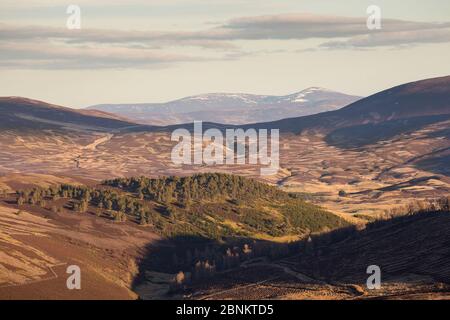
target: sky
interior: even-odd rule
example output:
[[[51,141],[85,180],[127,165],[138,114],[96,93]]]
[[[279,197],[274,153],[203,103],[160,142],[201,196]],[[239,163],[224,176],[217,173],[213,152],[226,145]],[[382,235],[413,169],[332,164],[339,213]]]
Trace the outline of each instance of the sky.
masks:
[[[139,103],[164,102],[192,95],[214,92],[237,92],[259,94],[285,95],[313,86],[322,87],[354,95],[366,96],[399,84],[439,76],[450,75],[450,0],[338,0],[77,0],[65,1],[37,0],[31,1],[1,0],[0,8],[0,96],[21,96],[75,108],[104,103]],[[381,29],[371,31],[366,24],[368,16],[367,7],[377,5],[381,11]],[[66,12],[70,4],[80,7],[80,29],[67,29],[67,21],[71,15]]]

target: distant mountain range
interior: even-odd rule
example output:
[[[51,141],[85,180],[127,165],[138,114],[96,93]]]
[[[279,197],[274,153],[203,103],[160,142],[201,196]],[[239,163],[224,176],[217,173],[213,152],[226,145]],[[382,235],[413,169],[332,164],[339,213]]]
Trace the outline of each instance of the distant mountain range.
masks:
[[[288,118],[304,116],[339,109],[362,98],[357,96],[348,95],[322,88],[312,87],[305,90],[292,94],[284,96],[258,95],[230,93],[215,93],[192,96],[164,103],[132,104],[106,104],[96,105],[86,108],[90,110],[94,109],[122,116],[142,124],[169,125],[193,122],[194,120],[227,124],[240,124],[273,121]]]
[[[249,122],[238,127],[249,128],[277,128],[282,132],[299,133],[312,130],[327,134],[327,142],[334,145],[345,144],[349,146],[355,146],[387,138],[404,132],[416,130],[428,124],[445,121],[450,118],[450,76],[414,82],[391,88],[355,102],[338,110],[274,121],[258,122],[249,116]],[[160,114],[164,111],[176,109],[175,105],[193,111],[187,115],[181,112],[178,117],[192,117],[193,112],[200,116],[191,118],[183,124],[164,126],[146,125],[132,119],[136,117],[129,113],[125,115],[118,111],[128,109],[123,105],[105,107],[101,110],[93,109],[75,109],[58,106],[35,100],[19,97],[0,97],[0,129],[63,129],[121,132],[140,131],[170,131],[178,127],[190,128],[192,120],[207,120],[208,116],[207,107],[210,114],[219,117],[221,112],[233,110],[236,101],[247,104],[247,110],[262,111],[262,107],[250,107],[249,105],[279,105],[279,112],[289,104],[316,104],[316,108],[321,108],[335,96],[334,101],[357,98],[317,88],[311,88],[302,92],[284,97],[222,94],[198,96],[179,100],[160,107],[148,107],[148,105],[137,105],[128,107],[137,113],[150,114]],[[235,126],[220,122],[204,123],[204,128],[214,127],[223,128]],[[268,114],[276,107],[267,107]],[[218,107],[219,103],[230,107]]]

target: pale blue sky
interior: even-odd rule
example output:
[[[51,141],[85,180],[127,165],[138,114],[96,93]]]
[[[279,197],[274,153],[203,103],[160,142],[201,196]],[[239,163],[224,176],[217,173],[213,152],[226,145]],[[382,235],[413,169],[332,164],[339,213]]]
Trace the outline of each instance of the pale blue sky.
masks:
[[[380,1],[352,0],[331,1],[327,0],[161,0],[147,1],[141,0],[53,1],[47,0],[25,1],[2,0],[0,7],[0,96],[19,95],[73,107],[81,107],[99,103],[128,103],[165,101],[189,95],[211,92],[241,92],[265,94],[287,94],[312,86],[320,86],[352,94],[367,95],[394,85],[425,78],[450,74],[450,1],[442,0],[419,1],[391,0]],[[371,4],[379,5],[382,11],[383,30],[372,32],[365,27],[366,8]],[[66,6],[77,3],[81,8],[82,30],[73,32],[66,29]]]

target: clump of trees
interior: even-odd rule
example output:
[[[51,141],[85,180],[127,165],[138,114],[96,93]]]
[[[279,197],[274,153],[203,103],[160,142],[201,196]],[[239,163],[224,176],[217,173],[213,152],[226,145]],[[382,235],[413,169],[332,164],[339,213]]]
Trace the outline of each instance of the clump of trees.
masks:
[[[176,202],[184,206],[189,206],[193,201],[198,200],[234,199],[236,201],[247,199],[261,199],[286,200],[289,196],[275,187],[259,182],[255,180],[239,176],[219,173],[207,173],[184,177],[171,176],[154,179],[145,177],[121,178],[103,181],[104,185],[116,187],[126,191],[137,194],[140,198],[144,198],[162,203],[169,203]]]
[[[43,188],[35,188],[31,190],[17,191],[17,204],[20,206],[25,204],[38,205],[45,207],[48,201],[55,201],[62,198],[70,200],[72,211],[80,213],[86,213],[91,205],[96,207],[95,212],[96,216],[101,216],[104,209],[114,221],[121,222],[126,221],[127,214],[133,217],[138,221],[145,220],[145,224],[151,223],[151,215],[148,208],[140,201],[123,193],[108,189],[97,189],[85,186],[77,186],[66,184],[57,186],[53,186],[47,189]],[[55,204],[51,209],[54,213],[61,210]]]
[[[88,213],[101,217],[105,217],[119,223],[129,221],[145,226],[150,226],[165,237],[195,236],[220,241],[224,238],[233,236],[250,237],[257,235],[266,235],[274,237],[289,235],[296,235],[336,228],[345,225],[342,219],[314,205],[305,202],[300,195],[286,193],[272,186],[250,179],[238,176],[218,173],[208,173],[184,177],[164,177],[153,179],[144,177],[122,178],[104,181],[101,185],[94,187],[64,184],[47,188],[37,188],[17,192],[17,202],[19,206],[26,204],[43,206],[56,213],[61,211],[61,202],[69,210],[81,214]]]

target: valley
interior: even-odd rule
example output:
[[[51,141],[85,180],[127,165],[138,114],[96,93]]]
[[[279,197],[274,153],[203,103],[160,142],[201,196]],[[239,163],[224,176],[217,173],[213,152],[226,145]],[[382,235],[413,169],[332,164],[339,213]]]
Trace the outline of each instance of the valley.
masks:
[[[280,169],[277,175],[266,177],[259,177],[260,165],[231,165],[201,166],[189,165],[177,166],[170,161],[170,154],[175,143],[170,140],[170,135],[164,132],[103,134],[90,133],[64,136],[53,133],[41,136],[15,135],[11,133],[3,133],[0,138],[2,142],[0,165],[3,174],[7,176],[16,172],[46,174],[77,179],[103,180],[112,177],[138,176],[142,175],[156,177],[160,175],[186,175],[205,172],[217,172],[232,173],[260,179],[288,190],[310,194],[313,200],[335,212],[349,214],[380,214],[384,210],[417,198],[439,197],[448,193],[450,180],[446,167],[429,161],[449,156],[448,140],[445,134],[435,137],[449,126],[449,120],[422,128],[412,133],[406,133],[393,139],[382,141],[357,150],[353,149],[348,150],[328,145],[324,140],[325,134],[308,132],[297,135],[287,134],[280,138]],[[341,190],[345,192],[345,196],[338,196]]]
[[[94,110],[76,110],[18,97],[0,98],[0,297],[6,299],[243,299],[445,299],[449,296],[448,216],[450,137],[450,76],[401,85],[362,99],[338,110],[301,117],[238,126],[205,122],[204,128],[280,129],[280,169],[272,176],[260,176],[260,164],[208,165],[176,165],[170,160],[175,141],[170,140],[173,130],[183,128],[192,131],[192,124],[151,125],[135,123],[123,114],[116,115]],[[386,273],[381,292],[365,289],[365,266],[378,263]],[[65,288],[65,268],[73,263],[82,268],[84,291],[70,291]]]
[[[119,318],[134,317],[132,313],[168,318],[290,318],[310,313],[346,317],[387,316],[386,306],[398,304],[402,312],[432,314],[437,300],[450,300],[450,62],[450,1],[438,0],[420,1],[339,1],[250,0],[228,1],[173,0],[161,1],[123,0],[62,1],[48,0],[29,1],[0,0],[0,301],[14,317],[23,312],[64,317],[64,313],[84,317],[97,310],[104,319],[109,311]],[[428,311],[419,303],[406,307],[402,301],[433,300]],[[62,313],[51,305],[64,304]]]

